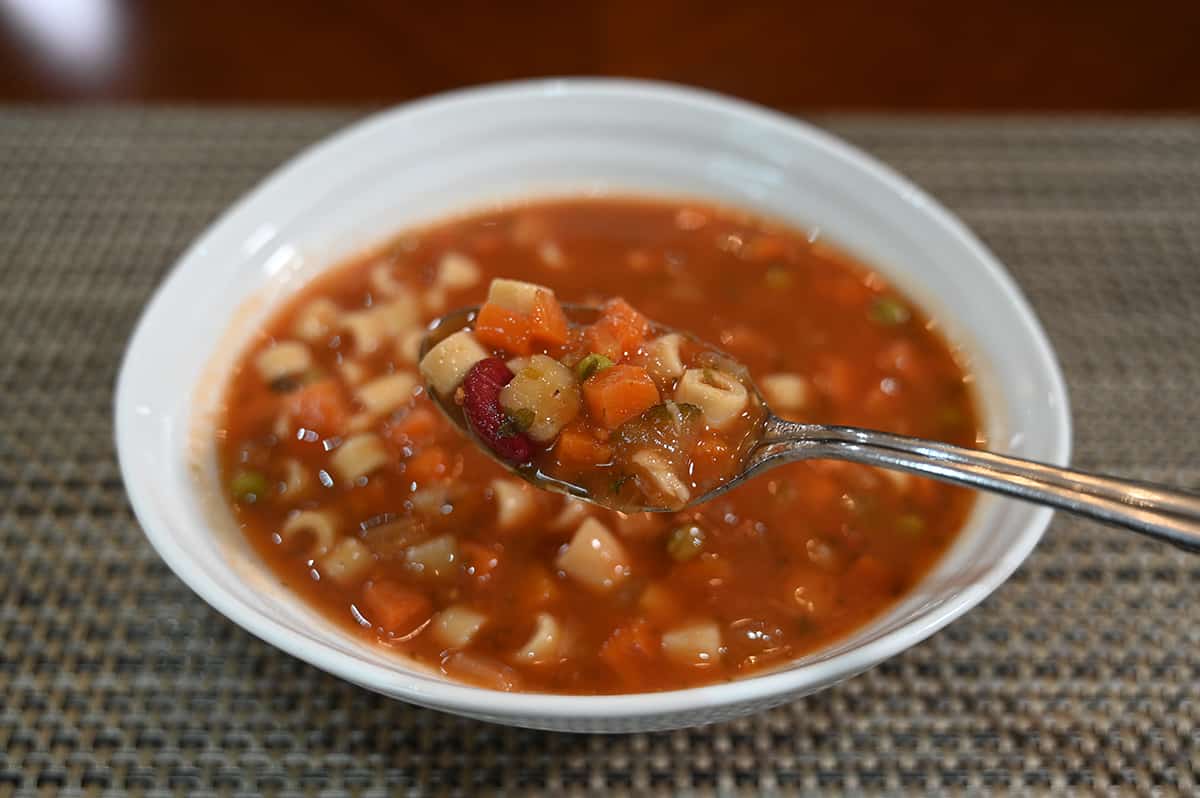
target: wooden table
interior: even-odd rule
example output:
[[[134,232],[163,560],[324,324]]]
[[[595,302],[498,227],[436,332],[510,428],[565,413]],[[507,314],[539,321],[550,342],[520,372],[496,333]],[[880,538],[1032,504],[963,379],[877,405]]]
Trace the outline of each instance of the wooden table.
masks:
[[[1200,110],[1200,1],[1174,0],[1135,3],[1073,0],[1043,3],[981,3],[917,0],[897,5],[868,1],[703,4],[681,0],[612,0],[605,2],[404,3],[384,0],[0,0],[0,101],[99,101],[235,103],[388,103],[480,82],[562,74],[635,76],[685,82],[792,109],[1063,110]]]

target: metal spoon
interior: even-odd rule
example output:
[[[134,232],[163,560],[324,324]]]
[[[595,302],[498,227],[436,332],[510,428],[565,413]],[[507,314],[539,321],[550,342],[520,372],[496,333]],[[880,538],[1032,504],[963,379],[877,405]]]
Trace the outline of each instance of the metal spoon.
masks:
[[[1189,551],[1200,552],[1200,496],[1165,486],[1090,473],[1000,454],[862,428],[799,423],[780,418],[772,412],[754,385],[750,386],[766,413],[758,440],[742,464],[742,470],[727,481],[689,502],[689,506],[705,502],[778,465],[809,459],[835,459],[909,472],[954,484],[968,486],[1051,507],[1149,536]],[[518,467],[496,460],[540,488],[568,494],[611,509],[665,512],[681,508],[614,506],[578,486],[547,475],[536,468]],[[455,311],[434,322],[422,342],[421,355],[446,336],[472,323],[478,307]],[[461,410],[448,398],[430,391],[437,404],[455,424],[467,432]],[[587,324],[599,313],[591,307],[563,304],[573,323]],[[659,326],[659,331],[686,333]],[[490,448],[481,446],[492,457]]]

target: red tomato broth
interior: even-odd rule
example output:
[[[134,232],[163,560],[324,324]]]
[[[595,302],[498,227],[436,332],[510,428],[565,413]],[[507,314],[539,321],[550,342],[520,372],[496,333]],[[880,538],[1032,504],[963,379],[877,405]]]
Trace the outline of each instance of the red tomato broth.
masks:
[[[590,507],[564,519],[564,498],[523,487],[436,412],[422,390],[359,430],[331,429],[308,435],[280,416],[296,392],[272,390],[255,363],[271,343],[296,339],[292,329],[315,298],[329,298],[344,311],[381,306],[379,267],[414,296],[432,300],[419,309],[421,324],[457,307],[482,304],[491,277],[513,278],[548,286],[563,301],[592,304],[620,295],[651,319],[712,341],[746,364],[755,382],[778,372],[801,377],[806,398],[798,408],[773,406],[782,415],[813,422],[863,425],[975,446],[979,427],[968,375],[922,314],[873,273],[840,252],[788,229],[712,207],[616,199],[556,201],[462,218],[414,232],[320,276],[271,319],[241,360],[229,386],[217,444],[223,477],[233,486],[261,477],[267,488],[231,501],[232,511],[256,550],[282,581],[337,622],[458,678],[503,689],[576,693],[612,693],[673,689],[726,680],[779,665],[840,639],[877,616],[915,585],[951,544],[971,508],[972,493],[915,477],[897,479],[861,465],[812,461],[780,468],[702,506],[645,519]],[[317,394],[337,397],[327,415],[345,425],[362,411],[345,371],[351,363],[370,378],[417,371],[397,336],[364,357],[343,330],[308,345],[311,364],[297,380],[307,387],[330,380]],[[557,558],[586,514],[611,530],[628,557],[628,575],[608,592],[598,592],[563,573]],[[355,538],[369,555],[363,571],[340,583],[315,553],[312,534],[281,534],[291,517],[306,510],[336,515],[336,542]],[[662,651],[663,635],[699,620],[720,629],[721,653],[710,661],[682,664]],[[354,434],[375,433],[388,459],[363,477],[347,481],[333,476],[331,458]],[[434,579],[405,563],[409,546],[453,535],[460,549],[446,573]],[[454,604],[487,617],[465,648],[449,647],[434,635],[437,613]],[[551,660],[532,663],[517,656],[535,630],[540,612],[556,619],[563,638]],[[472,258],[480,273],[472,285],[439,286],[437,264],[447,251]],[[672,529],[693,521],[705,530],[700,552],[683,562],[669,554]],[[516,522],[502,528],[495,479],[525,503]],[[366,613],[383,596],[402,596],[403,608],[378,614],[410,628],[388,631]],[[882,324],[879,304],[896,300],[904,312]],[[290,487],[289,459],[306,477],[296,491]]]

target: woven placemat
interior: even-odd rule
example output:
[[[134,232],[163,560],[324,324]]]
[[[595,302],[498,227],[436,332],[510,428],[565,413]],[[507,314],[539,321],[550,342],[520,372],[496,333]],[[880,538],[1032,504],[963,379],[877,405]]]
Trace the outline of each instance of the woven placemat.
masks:
[[[633,736],[577,736],[502,728],[411,707],[351,686],[270,648],[212,611],[167,570],[145,541],[126,502],[111,443],[111,393],[119,357],[142,303],[186,244],[229,203],[287,156],[354,118],[349,112],[61,110],[0,109],[0,640],[0,793],[281,795],[542,793],[733,794],[1086,791],[1193,793],[1199,781],[1200,560],[1088,523],[1059,518],[1027,565],[986,603],[930,640],[845,684],[762,715],[714,727]],[[1200,120],[994,120],[830,118],[819,121],[909,174],[961,215],[1006,262],[1037,308],[1061,356],[1074,402],[1078,465],[1195,487],[1200,479]]]

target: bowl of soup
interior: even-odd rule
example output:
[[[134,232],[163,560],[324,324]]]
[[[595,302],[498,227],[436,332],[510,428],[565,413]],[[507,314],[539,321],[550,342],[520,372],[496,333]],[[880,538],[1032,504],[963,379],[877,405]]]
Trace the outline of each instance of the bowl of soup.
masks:
[[[503,85],[445,95],[372,116],[295,157],[232,207],[182,256],[147,307],[129,345],[116,389],[116,436],[122,471],[138,521],[163,559],[204,601],[259,638],[341,678],[407,702],[502,723],[570,731],[625,731],[674,728],[738,717],[826,688],[916,644],[980,602],[1022,563],[1049,522],[1050,511],[859,465],[819,460],[789,465],[699,505],[665,513],[618,512],[531,487],[490,457],[436,410],[431,397],[488,354],[513,382],[493,443],[518,434],[548,469],[585,469],[594,491],[678,493],[738,447],[737,436],[721,435],[723,362],[689,350],[674,376],[659,372],[680,359],[679,344],[646,334],[640,314],[715,343],[785,418],[885,429],[1062,464],[1069,458],[1070,418],[1064,384],[1047,337],[1007,272],[960,222],[914,185],[845,143],[798,121],[734,100],[685,88],[630,81],[553,80]],[[692,443],[688,472],[671,483],[649,481],[655,466],[621,448],[701,410],[710,423]],[[504,345],[491,351],[447,349],[439,371],[419,367],[429,323],[457,307],[490,306],[472,334]],[[556,347],[558,301],[599,307],[606,320],[569,351]]]

